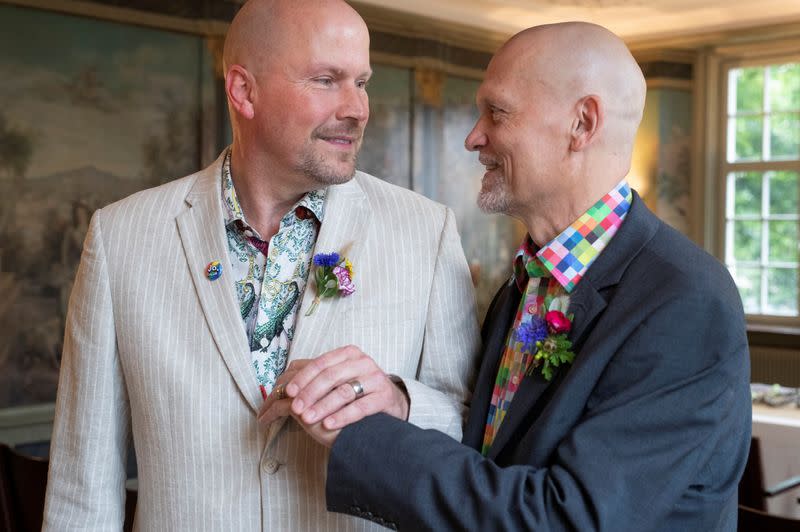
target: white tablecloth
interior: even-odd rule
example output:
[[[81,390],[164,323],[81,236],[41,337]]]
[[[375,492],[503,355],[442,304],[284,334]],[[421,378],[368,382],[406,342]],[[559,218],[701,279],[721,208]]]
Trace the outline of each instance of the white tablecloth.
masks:
[[[759,404],[753,404],[753,435],[759,438],[761,444],[762,464],[765,486],[771,486],[781,481],[800,474],[800,409],[792,405],[777,408]],[[800,518],[800,504],[796,501],[800,494],[800,486],[783,494],[768,499],[767,512],[793,517]]]

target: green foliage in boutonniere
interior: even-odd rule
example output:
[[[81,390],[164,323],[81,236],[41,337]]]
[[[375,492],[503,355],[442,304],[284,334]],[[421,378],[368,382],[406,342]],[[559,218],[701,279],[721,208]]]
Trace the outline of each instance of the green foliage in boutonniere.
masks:
[[[542,376],[548,381],[552,380],[555,371],[558,366],[572,364],[576,354],[571,351],[572,344],[567,335],[571,329],[573,315],[568,317],[559,310],[552,310],[545,313],[545,317],[533,316],[530,322],[522,324],[516,332],[516,340],[522,344],[522,350],[533,355],[526,370],[526,375],[531,376],[536,368],[541,367]]]
[[[317,308],[322,297],[327,298],[336,296],[345,297],[351,295],[355,292],[355,285],[352,280],[354,275],[352,263],[346,258],[334,252],[329,254],[316,254],[313,258],[313,263],[315,267],[315,281],[317,294],[305,315],[309,317]]]

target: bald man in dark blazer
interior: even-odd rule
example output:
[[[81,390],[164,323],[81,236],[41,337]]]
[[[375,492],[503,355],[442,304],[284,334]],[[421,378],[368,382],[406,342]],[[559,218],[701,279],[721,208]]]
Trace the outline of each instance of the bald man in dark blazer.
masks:
[[[498,291],[483,326],[484,352],[462,444],[434,430],[423,430],[383,413],[334,431],[331,425],[305,423],[305,430],[332,447],[326,486],[329,510],[357,515],[400,530],[608,530],[619,531],[736,530],[737,485],[747,459],[751,427],[748,350],[741,301],[730,275],[719,262],[655,217],[626,182],[635,132],[641,119],[646,89],[641,71],[622,41],[602,27],[584,23],[569,23],[531,28],[510,39],[492,59],[476,99],[481,115],[465,143],[487,168],[478,202],[485,210],[510,214],[523,221],[529,232],[515,259],[514,276]],[[313,369],[297,377],[301,400],[315,399]]]

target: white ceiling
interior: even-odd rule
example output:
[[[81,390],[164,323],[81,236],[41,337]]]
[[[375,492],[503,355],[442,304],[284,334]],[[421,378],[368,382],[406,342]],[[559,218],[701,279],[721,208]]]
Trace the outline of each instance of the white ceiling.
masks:
[[[359,0],[363,3],[483,28],[487,30],[510,35],[526,27],[546,23],[571,20],[591,21],[607,27],[630,42],[643,41],[779,23],[800,21],[800,0],[533,0]]]

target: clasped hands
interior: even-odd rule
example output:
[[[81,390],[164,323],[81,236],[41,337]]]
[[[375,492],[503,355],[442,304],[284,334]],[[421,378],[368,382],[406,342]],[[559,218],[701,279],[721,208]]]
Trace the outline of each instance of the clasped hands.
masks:
[[[323,445],[331,447],[342,428],[367,416],[381,412],[406,420],[408,416],[409,403],[406,394],[392,382],[374,360],[355,346],[347,346],[327,352],[315,359],[294,359],[277,380],[272,392],[267,398],[258,415],[259,424],[263,427],[282,417],[291,416],[317,441]],[[362,386],[363,394],[358,395],[354,381]],[[284,393],[275,393],[282,389]]]

